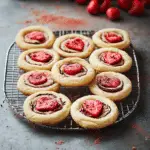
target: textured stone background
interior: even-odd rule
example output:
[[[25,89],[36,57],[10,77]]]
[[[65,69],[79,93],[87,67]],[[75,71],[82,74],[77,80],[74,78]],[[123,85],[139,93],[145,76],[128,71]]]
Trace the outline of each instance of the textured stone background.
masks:
[[[126,12],[121,12],[123,17],[120,21],[114,22],[108,21],[104,15],[93,17],[86,13],[84,6],[79,6],[71,1],[70,2],[63,0],[58,1],[50,0],[1,0],[0,3],[0,64],[1,71],[0,76],[0,107],[0,150],[56,150],[54,149],[66,150],[131,150],[133,146],[137,147],[137,150],[149,150],[150,148],[150,76],[150,71],[149,67],[150,63],[150,28],[150,11],[147,10],[146,15],[142,17],[130,17]],[[33,9],[38,10],[46,10],[50,13],[61,15],[72,18],[78,18],[86,22],[84,25],[82,24],[72,27],[53,23],[47,25],[54,30],[69,29],[92,29],[96,30],[109,27],[114,27],[121,28],[126,30],[130,33],[132,42],[136,50],[137,55],[140,69],[141,84],[141,98],[138,107],[131,117],[119,124],[110,128],[104,129],[103,131],[95,133],[93,132],[70,132],[54,131],[43,129],[36,129],[21,120],[13,115],[12,111],[8,108],[8,104],[5,102],[3,103],[4,98],[3,89],[4,72],[5,62],[6,53],[9,46],[14,40],[14,38],[19,29],[27,25],[24,22],[31,21],[28,25],[36,24],[36,16],[31,13]],[[62,145],[56,145],[55,142],[59,140],[64,140],[65,143]],[[94,145],[94,140],[100,136],[100,144]],[[135,125],[134,128],[131,126]]]

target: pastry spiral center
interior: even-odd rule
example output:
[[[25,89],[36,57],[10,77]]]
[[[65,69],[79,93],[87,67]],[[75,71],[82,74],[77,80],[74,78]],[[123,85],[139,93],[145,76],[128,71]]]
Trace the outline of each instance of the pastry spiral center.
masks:
[[[44,73],[40,73],[37,72],[30,74],[28,78],[29,83],[33,84],[34,85],[38,85],[43,84],[47,82],[47,77]]]
[[[29,54],[29,57],[33,60],[38,62],[42,62],[45,63],[50,61],[52,57],[51,55],[47,53],[42,51],[37,51],[39,52],[34,52]]]
[[[97,76],[96,79],[96,81],[99,87],[100,88],[105,91],[108,92],[115,92],[119,91],[123,88],[123,84],[121,80],[115,77],[110,77],[112,76],[108,77],[110,76]]]
[[[106,42],[111,43],[117,43],[123,41],[123,38],[121,34],[114,32],[105,32],[103,36],[103,40]]]
[[[107,51],[109,52],[103,52],[100,56],[100,60],[101,60],[105,63],[109,64],[110,65],[115,65],[119,63],[123,60],[122,57],[123,56],[119,53],[117,52],[113,52]]]
[[[66,47],[70,49],[72,49],[78,51],[83,51],[84,47],[84,41],[83,43],[82,39],[78,38],[73,38],[75,39],[68,39],[65,44]]]
[[[41,96],[38,100],[37,98],[36,105],[35,109],[39,111],[52,111],[57,108],[59,104],[58,103],[56,99],[55,98],[51,96],[52,97],[48,96]]]
[[[66,103],[62,101],[60,97],[59,99],[57,96],[50,94],[40,94],[36,96],[31,104],[32,110],[37,113],[42,114],[50,114],[57,111],[62,109],[64,104]]]
[[[43,32],[39,31],[34,31],[27,33],[25,36],[25,42],[32,44],[40,44],[45,42],[46,40],[46,38]]]
[[[111,112],[111,108],[107,105],[103,103],[98,100],[86,100],[82,105],[82,107],[80,111],[81,112],[85,115],[93,118],[100,118],[104,117],[110,113]]]
[[[77,63],[73,64],[69,64],[63,65],[63,69],[65,70],[63,70],[66,74],[71,75],[75,75],[81,72],[82,72],[83,68],[84,67],[80,64]]]
[[[103,108],[103,103],[102,103],[98,100],[86,100],[83,104],[82,106],[84,111],[85,111],[87,115],[94,117],[94,118],[99,117],[102,112]]]

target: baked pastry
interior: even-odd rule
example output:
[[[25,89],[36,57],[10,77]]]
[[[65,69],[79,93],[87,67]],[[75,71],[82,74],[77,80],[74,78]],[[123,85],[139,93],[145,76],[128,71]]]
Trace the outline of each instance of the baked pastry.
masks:
[[[62,36],[58,38],[57,38],[53,46],[53,47],[61,56],[66,57],[76,57],[85,58],[89,56],[92,52],[94,49],[94,44],[92,40],[88,37],[78,34],[67,34]]]
[[[41,124],[50,125],[54,125],[60,122],[66,118],[69,114],[71,103],[70,101],[65,95],[58,93],[50,91],[41,91],[43,92],[38,92],[31,95],[26,99],[23,106],[24,112],[25,115],[28,120],[34,123]]]
[[[59,89],[59,84],[55,82],[54,81],[51,76],[51,72],[46,70],[34,70],[36,71],[32,71],[22,74],[19,79],[17,83],[17,87],[19,91],[23,93],[25,95],[30,95],[37,92],[44,91],[58,91]]]
[[[92,38],[95,44],[99,47],[113,47],[117,48],[122,49],[128,48],[130,44],[130,39],[129,35],[127,31],[121,29],[111,28],[106,28],[108,29],[104,29],[100,30],[94,34]]]
[[[66,58],[55,63],[53,67],[52,68],[51,72],[53,79],[61,85],[64,86],[82,86],[86,85],[92,81],[95,76],[95,72],[94,70],[88,62],[80,58],[74,57],[72,58]]]
[[[42,26],[30,26],[20,30],[16,37],[16,43],[21,50],[26,50],[34,48],[48,48],[52,47],[53,44],[55,40],[55,37],[53,33],[49,28]]]
[[[124,75],[119,73],[111,72],[103,72],[98,74],[97,74],[95,79],[93,81],[89,86],[89,88],[92,93],[97,95],[101,95],[110,99],[114,101],[118,101],[123,99],[129,95],[131,93],[132,89],[132,84],[130,80]]]
[[[99,128],[103,128],[112,124],[117,120],[118,114],[118,109],[115,103],[107,98],[101,96],[93,95],[88,95],[90,96],[85,96],[76,100],[72,105],[71,108],[71,115],[74,121],[82,127],[85,128],[89,128],[94,129]]]
[[[39,70],[51,70],[51,69],[55,62],[57,62],[60,58],[60,56],[56,53],[58,52],[56,52],[51,49],[45,49],[41,48],[43,49],[31,49],[27,51],[22,52],[19,57],[18,60],[18,64],[19,68],[23,69],[24,71]]]
[[[89,59],[89,61],[93,68],[98,72],[108,71],[121,72],[125,72],[129,70],[131,68],[132,64],[132,58],[124,51],[119,50],[121,49],[114,48],[110,47],[112,48],[103,48],[95,50],[91,55]]]

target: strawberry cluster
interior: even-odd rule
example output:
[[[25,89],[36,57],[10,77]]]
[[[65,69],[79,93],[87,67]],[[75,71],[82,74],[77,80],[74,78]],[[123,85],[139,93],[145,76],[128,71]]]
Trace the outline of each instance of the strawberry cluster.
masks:
[[[90,2],[87,0],[76,0],[76,3],[81,4],[81,5],[86,4],[88,3],[87,8],[87,12],[93,15],[96,15],[100,13],[106,13],[107,17],[111,20],[115,20],[120,18],[120,11],[119,9],[115,7],[111,7],[112,3],[111,4],[111,0],[90,0]],[[150,0],[117,0],[117,3],[120,8],[128,12],[130,15],[137,16],[143,15],[144,13],[145,6],[150,6]]]

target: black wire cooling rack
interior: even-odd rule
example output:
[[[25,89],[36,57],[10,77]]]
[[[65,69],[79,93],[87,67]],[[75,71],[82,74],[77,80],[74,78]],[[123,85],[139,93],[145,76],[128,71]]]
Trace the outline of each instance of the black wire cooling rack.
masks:
[[[18,56],[19,56],[21,52],[19,48],[17,47],[16,43],[13,43],[10,47],[7,54],[6,67],[5,72],[4,91],[6,99],[9,105],[12,109],[15,114],[21,118],[25,120],[27,120],[26,119],[23,112],[23,106],[24,100],[27,98],[23,94],[18,91],[16,87],[17,85],[17,81],[19,77],[23,72],[23,71],[18,68],[17,63]],[[133,64],[131,69],[128,73],[124,74],[132,81],[133,89],[129,97],[127,97],[124,101],[116,103],[119,109],[119,116],[116,122],[117,123],[121,121],[130,115],[135,109],[139,100],[140,96],[140,91],[139,72],[138,65],[135,52],[133,47],[132,44],[128,50],[127,49],[128,54],[132,57],[133,61]],[[69,88],[61,87],[60,92],[64,94],[70,98],[72,102],[73,101],[82,96],[91,94],[87,87],[83,87]],[[59,124],[55,126],[51,126],[41,125],[40,126],[49,128],[53,129],[70,130],[85,130],[77,125],[72,119],[70,115],[68,118]],[[55,31],[54,33],[57,37],[65,34],[74,33],[82,34],[91,37],[94,33],[94,31]]]

